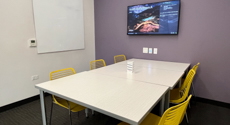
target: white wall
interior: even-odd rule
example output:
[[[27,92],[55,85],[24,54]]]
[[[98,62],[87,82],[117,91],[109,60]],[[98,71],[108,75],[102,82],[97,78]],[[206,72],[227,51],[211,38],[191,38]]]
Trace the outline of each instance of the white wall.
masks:
[[[48,72],[55,70],[63,68],[71,67],[75,68],[77,72],[89,70],[89,62],[95,59],[95,50],[94,15],[94,0],[84,0],[85,38],[85,49],[83,50],[60,52],[55,53],[37,54],[36,48],[32,48],[28,47],[27,40],[35,37],[35,33],[33,15],[32,0],[0,0],[0,101],[0,107],[21,100],[37,95],[39,91],[34,87],[35,84],[43,82],[49,80]],[[31,75],[39,75],[39,80],[31,81]]]

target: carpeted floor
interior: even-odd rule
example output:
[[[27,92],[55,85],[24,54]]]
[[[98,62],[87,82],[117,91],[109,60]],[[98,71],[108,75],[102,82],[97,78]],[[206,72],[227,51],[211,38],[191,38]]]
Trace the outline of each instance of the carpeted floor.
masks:
[[[189,125],[230,125],[230,108],[226,108],[200,102],[195,103],[197,104],[192,103],[191,108],[188,109],[188,113],[189,119],[190,120]],[[0,113],[0,125],[42,125],[40,102],[41,101],[38,100],[31,102],[15,108]],[[95,115],[92,115],[90,110],[89,113],[89,118],[85,118],[85,112],[83,111],[79,112],[79,116],[78,117],[78,113],[72,113],[72,121],[73,125],[117,125],[120,121],[118,120],[97,112],[95,112]],[[68,110],[56,105],[54,105],[54,107],[52,119],[52,125],[69,125],[70,123],[68,112]],[[50,109],[51,103],[51,98],[52,97],[49,96],[45,97],[46,102],[47,116],[49,120]],[[186,125],[185,118],[181,125]]]

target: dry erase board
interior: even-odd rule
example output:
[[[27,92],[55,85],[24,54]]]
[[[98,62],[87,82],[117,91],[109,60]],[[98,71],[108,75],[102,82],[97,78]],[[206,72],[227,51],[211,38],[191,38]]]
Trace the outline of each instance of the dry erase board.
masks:
[[[35,28],[37,44],[37,47],[38,53],[54,52],[80,49],[84,49],[84,29],[83,8],[83,0],[33,0],[33,8],[34,14]]]

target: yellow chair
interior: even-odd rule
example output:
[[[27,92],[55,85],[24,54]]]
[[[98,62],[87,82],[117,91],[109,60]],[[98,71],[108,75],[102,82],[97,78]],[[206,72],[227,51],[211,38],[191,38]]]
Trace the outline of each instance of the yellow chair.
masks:
[[[199,61],[197,64],[192,67],[192,70],[193,68],[195,72],[196,72],[200,64]],[[195,97],[196,97],[194,89],[194,86],[192,82],[192,92]]]
[[[76,104],[72,102],[61,98],[56,96],[52,95],[53,102],[52,103],[51,108],[50,119],[50,123],[49,121],[50,125],[51,125],[51,121],[52,115],[53,104],[56,104],[69,110],[70,121],[71,125],[72,125],[71,111],[72,112],[77,112],[81,111],[85,109],[86,113],[86,118],[88,114],[88,112],[87,114],[88,110],[86,108],[80,105]],[[57,79],[71,75],[76,74],[75,70],[72,68],[65,68],[67,69],[62,69],[50,72],[50,80],[54,80]]]
[[[197,64],[192,67],[192,69],[196,72],[200,64],[199,61]],[[194,89],[194,86],[192,82],[191,87],[192,93],[194,97],[196,97]],[[184,83],[184,79],[182,79],[183,84]]]
[[[103,59],[100,59],[92,61],[90,63],[90,68],[91,70],[95,69],[106,66],[106,64],[104,60]]]
[[[114,63],[119,63],[117,62],[125,61],[126,60],[126,56],[124,55],[117,55],[115,56],[114,57]]]
[[[192,67],[193,70],[194,68],[194,71],[198,71],[197,70],[200,64],[199,61],[197,64]]]
[[[184,101],[188,96],[192,82],[194,77],[196,73],[194,70],[195,69],[191,69],[187,75],[184,81],[184,82],[180,88],[177,88],[170,91],[170,103],[177,104],[178,104]],[[186,113],[186,118],[188,124],[188,118]]]
[[[146,116],[146,117],[142,122],[140,125],[179,125],[181,121],[182,121],[184,117],[184,113],[186,110],[189,102],[192,96],[191,94],[187,99],[187,100],[182,103],[175,106],[171,107],[166,110],[162,116],[163,117],[160,117],[154,114],[150,113]],[[122,122],[117,125],[129,125],[128,123]]]

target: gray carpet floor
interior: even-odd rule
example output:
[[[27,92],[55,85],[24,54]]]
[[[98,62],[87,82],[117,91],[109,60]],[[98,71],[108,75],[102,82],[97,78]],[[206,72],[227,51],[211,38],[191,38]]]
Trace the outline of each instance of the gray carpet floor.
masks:
[[[230,125],[230,108],[221,107],[205,103],[199,102],[195,103],[192,103],[191,108],[188,109],[189,121],[190,119],[189,125]],[[41,111],[40,104],[40,100],[35,100],[37,101],[34,101],[0,113],[0,125],[42,125]],[[89,113],[89,117],[87,118],[85,117],[85,113],[86,112],[82,111],[78,113],[72,113],[72,121],[73,125],[117,125],[120,121],[118,120],[97,112],[95,112],[95,115],[92,115],[90,110]],[[68,110],[56,105],[55,104],[53,108],[52,125],[69,125],[70,123],[68,112]],[[49,118],[51,103],[51,98],[52,97],[49,96],[45,97],[46,104],[46,108],[48,120],[49,122]],[[181,125],[187,125],[184,118],[184,120]]]

